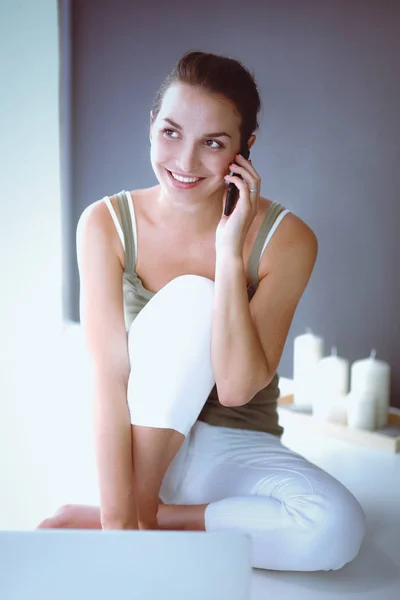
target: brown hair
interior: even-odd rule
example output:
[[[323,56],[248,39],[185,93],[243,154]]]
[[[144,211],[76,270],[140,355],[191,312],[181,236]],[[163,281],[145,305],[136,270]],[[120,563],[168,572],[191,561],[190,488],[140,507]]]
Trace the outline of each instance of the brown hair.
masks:
[[[188,51],[183,55],[164,81],[157,92],[153,104],[152,109],[155,119],[159,113],[164,95],[171,84],[179,82],[189,84],[198,87],[215,94],[220,94],[232,101],[241,117],[241,143],[246,142],[252,133],[259,128],[258,115],[261,108],[261,101],[253,73],[248,70],[238,61],[224,56],[198,51]]]

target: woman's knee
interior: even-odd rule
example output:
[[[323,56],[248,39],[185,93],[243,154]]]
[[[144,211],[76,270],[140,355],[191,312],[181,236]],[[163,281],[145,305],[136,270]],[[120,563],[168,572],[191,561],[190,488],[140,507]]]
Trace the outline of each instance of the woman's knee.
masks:
[[[214,292],[215,285],[214,281],[206,277],[193,274],[187,274],[176,277],[169,282],[158,292],[176,294],[192,294],[197,301],[200,295],[201,300],[207,299],[212,300]]]
[[[215,282],[205,277],[192,274],[187,274],[175,278],[170,281],[154,295],[141,311],[133,322],[130,329],[129,334],[140,326],[142,322],[146,324],[154,319],[161,320],[167,317],[166,324],[175,315],[179,317],[186,313],[190,313],[192,321],[196,322],[195,316],[199,319],[202,315],[211,316],[213,303]]]
[[[205,362],[210,363],[210,351],[214,289],[214,282],[204,277],[193,275],[183,275],[172,280],[153,297],[139,313],[131,325],[128,334],[128,348],[131,364],[140,364],[141,371],[154,369],[155,375],[158,368],[163,365],[167,367],[171,364],[197,361],[203,357]],[[161,352],[156,352],[159,347]]]
[[[365,514],[361,506],[352,493],[347,489],[339,495],[341,496],[333,501],[327,516],[327,530],[332,541],[332,549],[328,553],[326,570],[336,570],[341,568],[353,560],[358,554],[365,536],[367,527],[367,523]]]
[[[366,531],[366,519],[365,514],[359,503],[350,491],[343,487],[331,495],[310,497],[310,508],[304,515],[309,517],[309,526],[311,530],[310,542],[304,548],[303,558],[308,557],[310,570],[336,570],[340,569],[353,560],[359,553]]]

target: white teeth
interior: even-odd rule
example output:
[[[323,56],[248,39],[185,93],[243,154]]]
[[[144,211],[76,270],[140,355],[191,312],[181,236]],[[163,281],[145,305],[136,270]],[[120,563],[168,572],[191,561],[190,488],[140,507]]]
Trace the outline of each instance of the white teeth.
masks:
[[[191,183],[196,182],[200,180],[200,178],[186,178],[178,176],[171,172],[172,177],[177,180],[181,182],[187,183]]]

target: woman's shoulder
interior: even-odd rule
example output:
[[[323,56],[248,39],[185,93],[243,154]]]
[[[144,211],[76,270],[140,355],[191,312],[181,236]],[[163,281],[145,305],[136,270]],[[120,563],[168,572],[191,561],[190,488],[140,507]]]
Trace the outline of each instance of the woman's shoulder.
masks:
[[[316,236],[314,232],[310,226],[290,209],[278,201],[271,200],[264,197],[260,197],[260,207],[264,215],[275,202],[282,206],[282,211],[288,209],[289,211],[285,216],[279,228],[280,230],[285,232],[285,236],[293,236],[295,239],[307,237],[311,239]]]
[[[79,219],[77,230],[77,235],[87,229],[96,230],[102,235],[105,240],[111,244],[117,255],[123,268],[125,268],[125,251],[114,219],[116,217],[123,232],[123,220],[120,211],[117,196],[120,192],[110,195],[106,195],[101,198],[96,200],[87,206],[82,213]],[[145,207],[149,196],[153,194],[156,186],[149,188],[140,188],[126,192],[127,200],[131,202],[131,205],[135,215],[135,219],[144,217],[146,213],[143,207]]]
[[[78,244],[83,235],[87,235],[91,232],[95,232],[103,239],[105,243],[109,243],[119,257],[122,265],[124,264],[124,251],[118,233],[106,202],[108,198],[121,224],[121,218],[116,195],[112,195],[103,197],[94,201],[85,208],[79,218],[76,231],[77,242]]]
[[[119,211],[117,202],[115,196],[105,196],[100,199],[94,201],[85,208],[79,217],[78,228],[82,229],[89,226],[104,230],[105,233],[111,231],[110,222],[110,212],[105,199],[109,199],[119,218]]]
[[[316,257],[318,250],[318,239],[312,228],[302,219],[290,209],[290,211],[284,217],[275,231],[260,261],[260,273],[265,274],[271,271],[272,266],[277,264],[278,259],[286,254],[286,252],[292,248],[297,248],[298,251],[303,251]],[[260,196],[260,206],[265,214],[271,206],[273,201]],[[280,203],[285,211],[287,207]]]

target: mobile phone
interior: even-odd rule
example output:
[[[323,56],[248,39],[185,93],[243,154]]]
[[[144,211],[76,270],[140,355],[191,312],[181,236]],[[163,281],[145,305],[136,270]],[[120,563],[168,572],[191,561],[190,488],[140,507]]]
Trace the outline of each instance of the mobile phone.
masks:
[[[235,184],[231,182],[228,186],[225,205],[224,209],[224,213],[227,217],[232,213],[236,205],[239,195],[239,190]],[[246,159],[248,159],[250,155],[250,151],[248,147],[247,143],[242,145],[239,153]],[[230,172],[231,177],[235,173]]]

